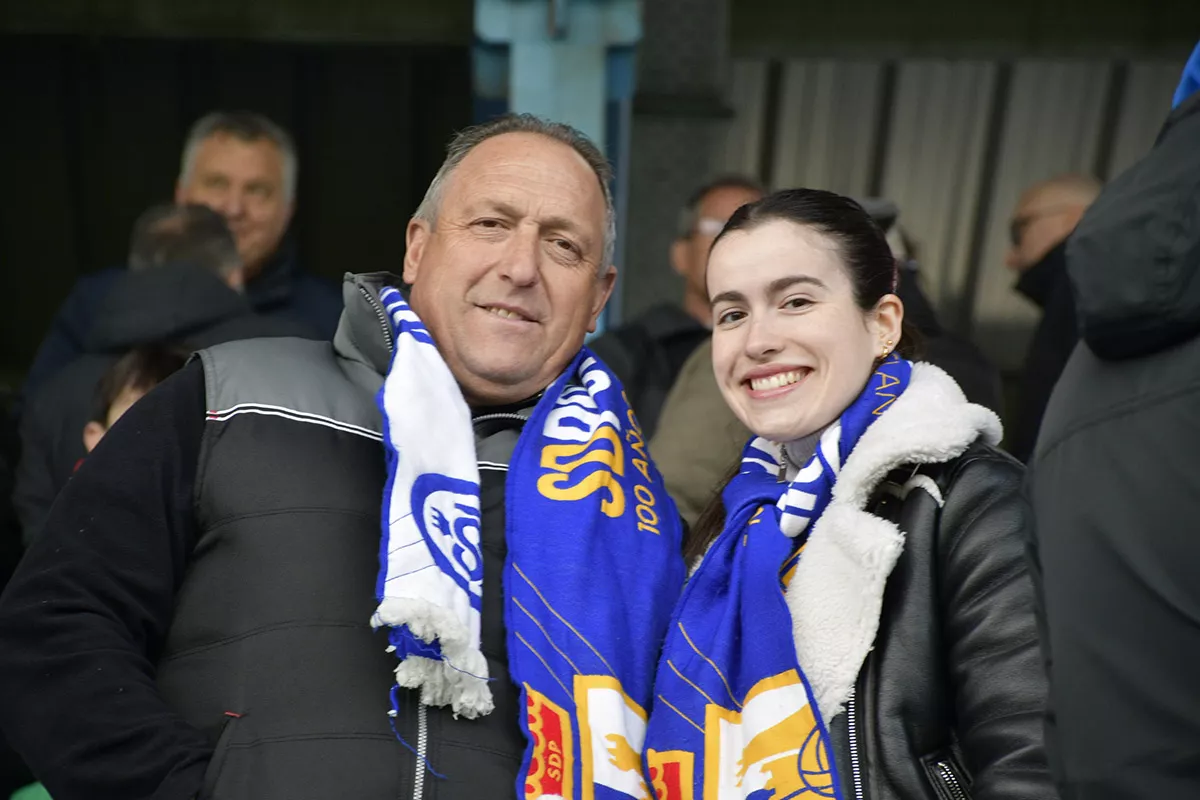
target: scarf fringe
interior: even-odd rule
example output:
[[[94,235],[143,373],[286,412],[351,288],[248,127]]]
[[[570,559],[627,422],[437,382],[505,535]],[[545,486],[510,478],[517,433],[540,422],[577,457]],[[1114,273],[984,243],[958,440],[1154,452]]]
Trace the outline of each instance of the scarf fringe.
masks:
[[[454,715],[474,719],[494,711],[494,703],[488,683],[488,668],[486,659],[480,650],[470,647],[468,630],[452,613],[425,600],[406,598],[387,598],[381,603],[373,621],[373,625],[406,626],[413,635],[427,643],[439,642],[443,657],[441,661],[413,655],[400,662],[395,671],[398,686],[411,689],[421,688],[421,703],[430,706],[451,706]]]

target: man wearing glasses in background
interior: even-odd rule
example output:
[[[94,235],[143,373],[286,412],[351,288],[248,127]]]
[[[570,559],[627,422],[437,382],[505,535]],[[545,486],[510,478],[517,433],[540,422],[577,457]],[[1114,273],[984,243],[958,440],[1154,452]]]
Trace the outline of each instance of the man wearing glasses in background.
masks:
[[[1042,309],[1043,315],[1031,342],[1024,364],[1017,413],[1006,443],[1010,452],[1024,462],[1031,456],[1045,408],[1055,384],[1078,340],[1075,308],[1066,268],[1066,241],[1101,189],[1101,184],[1091,176],[1068,174],[1037,183],[1024,191],[1010,220],[1010,245],[1004,262],[1019,275],[1015,289]]]
[[[764,190],[758,182],[746,176],[724,175],[696,189],[680,211],[676,237],[669,252],[672,269],[684,279],[684,292],[681,302],[655,305],[633,320],[598,337],[590,346],[621,380],[647,440],[654,434],[664,402],[683,365],[696,348],[709,338],[711,315],[704,276],[709,248],[737,207],[762,198]]]

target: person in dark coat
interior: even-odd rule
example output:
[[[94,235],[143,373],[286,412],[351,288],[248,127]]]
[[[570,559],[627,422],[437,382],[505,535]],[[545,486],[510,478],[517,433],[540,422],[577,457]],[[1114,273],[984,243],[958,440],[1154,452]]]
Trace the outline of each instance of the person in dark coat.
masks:
[[[146,211],[135,226],[128,269],[115,280],[94,308],[94,321],[82,344],[84,353],[55,375],[32,396],[22,412],[20,426],[22,449],[13,497],[26,544],[38,534],[56,497],[86,452],[80,433],[91,417],[94,392],[99,380],[120,356],[140,344],[175,341],[196,349],[227,341],[266,336],[300,336],[305,328],[292,320],[258,315],[239,288],[244,285],[244,273],[233,236],[220,215],[204,206],[159,206]]]
[[[599,336],[591,345],[592,349],[620,378],[646,437],[654,435],[663,405],[684,364],[699,345],[709,339],[710,323],[704,277],[709,247],[731,214],[741,205],[759,199],[764,192],[759,183],[747,177],[730,175],[713,180],[696,190],[688,199],[680,213],[677,236],[671,247],[670,258],[673,270],[685,280],[682,302],[657,304],[632,320]]]
[[[1094,178],[1081,175],[1063,175],[1034,185],[1025,191],[1012,215],[1010,223],[1010,244],[1005,264],[1019,275],[1015,289],[1040,308],[1042,313],[1027,352],[1020,382],[1020,398],[1013,425],[1005,445],[1020,460],[1027,461],[1031,454],[1047,401],[1078,339],[1075,309],[1066,272],[1065,257],[1066,240],[1102,187]]]
[[[203,117],[191,128],[184,146],[174,201],[180,204],[197,203],[211,207],[225,217],[234,235],[244,271],[245,295],[253,309],[263,315],[285,319],[305,338],[331,339],[343,306],[337,285],[302,271],[298,263],[293,243],[285,235],[294,212],[298,163],[294,144],[287,132],[264,116],[250,113],[217,111]],[[125,270],[107,269],[81,277],[55,316],[27,374],[22,394],[26,399],[57,372],[87,350],[89,334],[103,298],[121,279]]]
[[[671,753],[697,777],[694,796],[714,796],[740,778],[741,797],[837,797],[879,800],[1053,800],[1042,726],[1046,689],[1024,541],[1032,519],[1021,492],[1024,467],[996,447],[1002,428],[995,412],[969,402],[951,376],[933,364],[910,361],[903,303],[896,297],[896,261],[880,229],[857,202],[829,192],[793,188],[737,210],[714,245],[707,269],[713,316],[712,361],[721,396],[751,433],[741,460],[692,528],[685,554],[694,568],[664,646],[646,738],[647,752]]]
[[[1073,800],[1180,799],[1200,797],[1200,543],[1195,522],[1200,514],[1200,95],[1195,92],[1170,114],[1152,151],[1108,186],[1085,215],[1068,244],[1066,258],[1082,336],[1050,399],[1031,465],[1029,488],[1037,525],[1033,551],[1042,582],[1040,606],[1050,682],[1052,762],[1066,798]],[[1192,63],[1200,90],[1200,48]]]

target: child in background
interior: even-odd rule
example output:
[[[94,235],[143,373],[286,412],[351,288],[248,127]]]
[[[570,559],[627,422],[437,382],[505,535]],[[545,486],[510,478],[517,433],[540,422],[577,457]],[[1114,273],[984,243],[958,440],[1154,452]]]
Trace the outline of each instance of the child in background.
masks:
[[[132,350],[115,363],[103,377],[97,386],[95,407],[92,418],[83,429],[83,439],[86,449],[90,453],[113,424],[138,400],[186,363],[189,352],[177,345],[164,343],[139,347]]]

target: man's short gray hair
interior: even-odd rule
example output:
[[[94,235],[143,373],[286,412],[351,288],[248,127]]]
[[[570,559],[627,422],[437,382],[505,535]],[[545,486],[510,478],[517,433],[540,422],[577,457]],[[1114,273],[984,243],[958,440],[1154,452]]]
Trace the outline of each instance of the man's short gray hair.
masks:
[[[294,200],[298,170],[298,161],[293,140],[286,130],[263,115],[251,112],[214,111],[204,116],[193,125],[188,134],[182,153],[179,182],[186,185],[193,173],[198,152],[203,141],[214,135],[225,134],[246,142],[269,141],[279,149],[283,160],[283,181],[282,190],[285,201],[289,203]]]
[[[435,226],[445,182],[453,171],[476,146],[491,138],[508,133],[528,133],[540,135],[567,145],[582,157],[592,170],[602,188],[606,209],[606,216],[602,258],[598,268],[601,275],[611,264],[614,255],[616,232],[616,215],[611,191],[612,169],[607,159],[588,137],[570,125],[544,120],[531,114],[507,114],[488,122],[468,128],[456,134],[447,147],[447,157],[436,174],[413,217]]]

